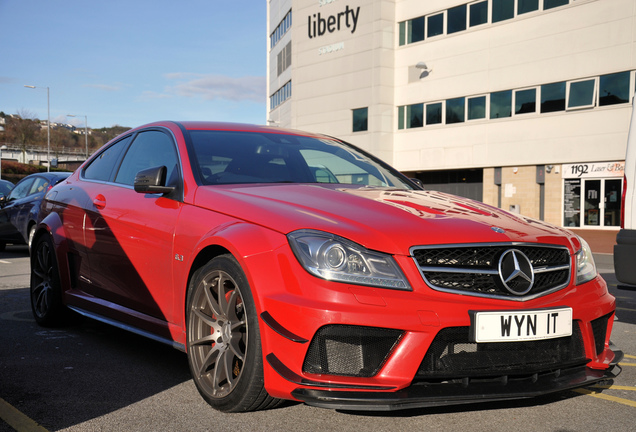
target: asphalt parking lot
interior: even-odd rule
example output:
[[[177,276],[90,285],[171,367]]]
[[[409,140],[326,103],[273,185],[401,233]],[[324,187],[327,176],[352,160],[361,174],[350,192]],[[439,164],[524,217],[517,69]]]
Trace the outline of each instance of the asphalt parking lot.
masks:
[[[618,305],[612,341],[627,354],[621,365],[623,370],[617,379],[596,386],[530,400],[381,413],[332,411],[291,403],[274,410],[244,414],[222,414],[211,409],[200,397],[190,377],[185,354],[163,345],[90,320],[59,329],[45,329],[37,326],[31,316],[28,293],[29,264],[27,248],[10,246],[0,255],[0,409],[0,431],[105,431],[110,430],[147,431],[231,431],[241,430],[260,431],[283,430],[306,431],[320,430],[357,431],[365,430],[384,431],[408,430],[537,431],[632,430],[636,413],[636,290],[619,287],[614,277],[610,254],[595,255],[599,271],[607,281]]]

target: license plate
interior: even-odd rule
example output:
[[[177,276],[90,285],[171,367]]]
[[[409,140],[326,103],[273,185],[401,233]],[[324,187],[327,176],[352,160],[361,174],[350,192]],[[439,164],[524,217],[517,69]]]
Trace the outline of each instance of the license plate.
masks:
[[[475,312],[471,332],[476,342],[509,342],[548,339],[572,335],[572,308],[557,308],[555,309],[548,309],[521,311],[499,311]]]

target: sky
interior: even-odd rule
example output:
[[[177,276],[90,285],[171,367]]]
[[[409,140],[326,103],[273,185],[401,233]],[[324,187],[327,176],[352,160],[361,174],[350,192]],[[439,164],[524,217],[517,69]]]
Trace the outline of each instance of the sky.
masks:
[[[90,129],[117,125],[132,127],[159,120],[205,120],[265,124],[268,102],[266,91],[266,60],[268,41],[266,26],[266,0],[0,0],[0,110],[8,114],[27,113],[41,119],[47,119],[47,86],[49,91],[51,121],[84,126],[86,115]],[[27,84],[37,89],[24,88]]]

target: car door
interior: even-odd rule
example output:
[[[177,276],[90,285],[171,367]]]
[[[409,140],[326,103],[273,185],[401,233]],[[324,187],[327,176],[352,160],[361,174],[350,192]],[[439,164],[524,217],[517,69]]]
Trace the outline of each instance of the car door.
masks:
[[[135,135],[122,160],[121,164],[113,175],[111,182],[93,182],[84,186],[88,198],[86,206],[87,221],[84,230],[85,243],[90,247],[88,252],[92,294],[115,304],[168,322],[174,322],[171,315],[173,298],[172,276],[173,254],[173,236],[182,205],[182,181],[174,139],[170,134],[160,130],[146,130]],[[136,193],[133,187],[135,175],[141,170],[156,166],[166,166],[168,170],[167,180],[178,189],[170,196]]]
[[[29,200],[28,196],[34,184],[36,177],[30,176],[20,181],[7,197],[5,204],[0,210],[0,241],[8,243],[14,242],[23,243],[24,239],[17,228],[14,224],[17,220],[22,207],[28,204]]]

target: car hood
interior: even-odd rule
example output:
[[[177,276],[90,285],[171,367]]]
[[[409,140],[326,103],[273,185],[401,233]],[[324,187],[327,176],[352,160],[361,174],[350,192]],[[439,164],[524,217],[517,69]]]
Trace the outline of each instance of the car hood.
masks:
[[[409,254],[410,247],[420,245],[458,244],[504,242],[525,242],[564,245],[574,252],[580,248],[578,238],[567,230],[519,215],[509,213],[473,200],[433,191],[409,191],[386,188],[307,184],[260,184],[256,185],[205,186],[198,188],[194,204],[272,229],[285,234],[298,229],[314,229],[334,233],[371,249],[393,254]]]

